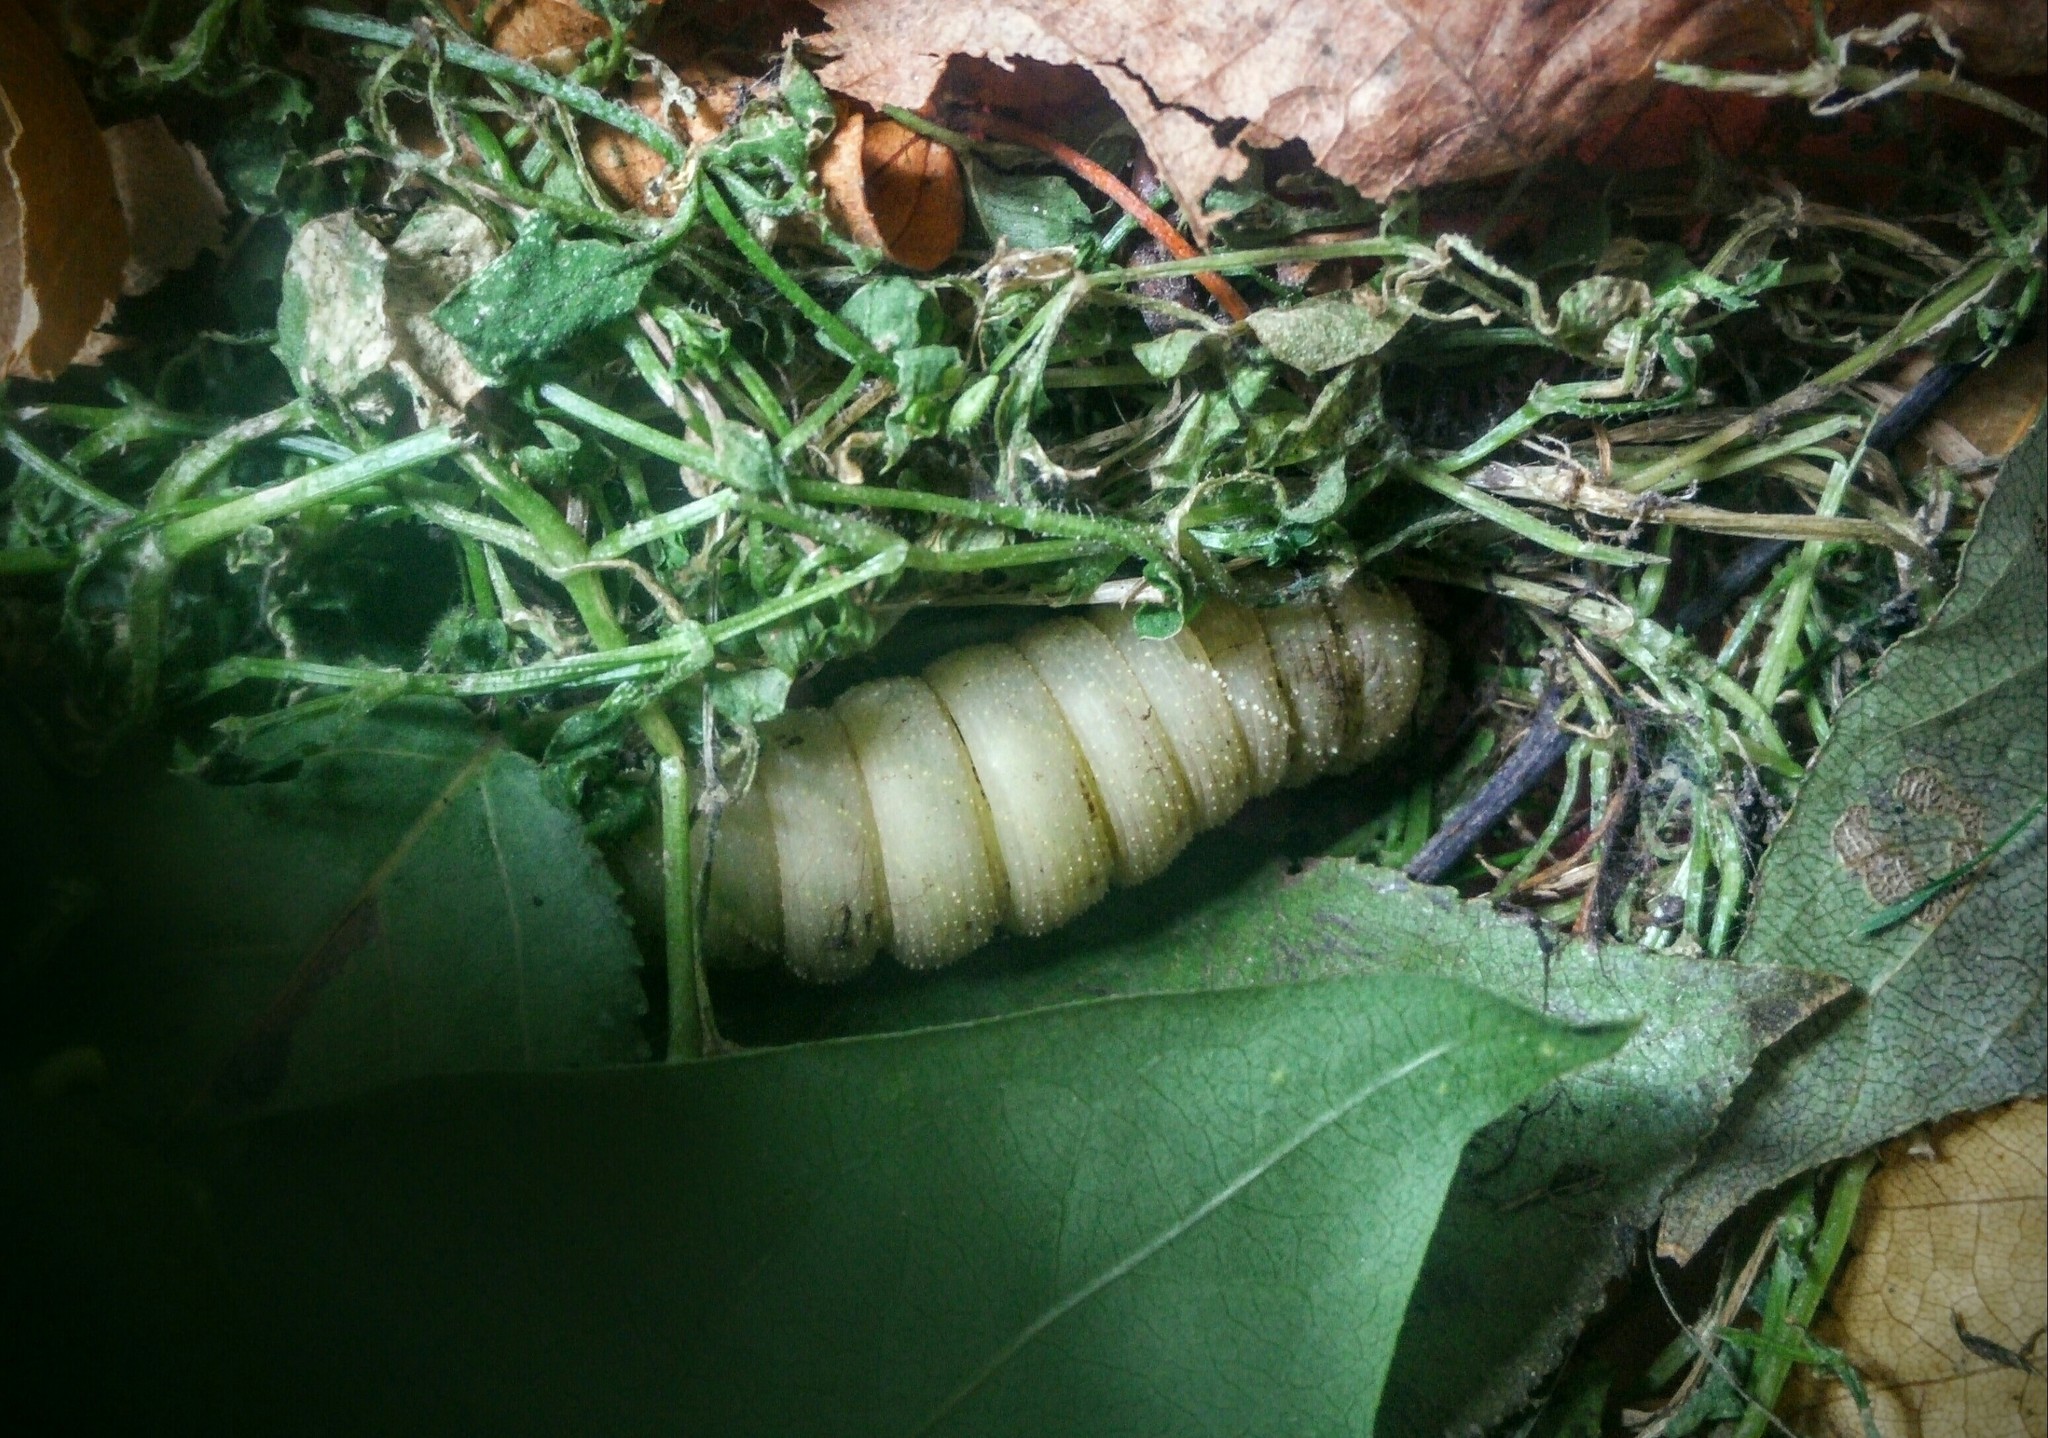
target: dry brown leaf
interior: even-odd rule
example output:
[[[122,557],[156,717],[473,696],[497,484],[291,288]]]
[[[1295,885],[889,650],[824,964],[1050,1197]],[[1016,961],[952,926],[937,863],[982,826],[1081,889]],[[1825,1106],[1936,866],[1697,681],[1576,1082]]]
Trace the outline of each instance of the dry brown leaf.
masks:
[[[488,4],[488,17],[482,38],[500,53],[556,70],[571,68],[580,61],[587,45],[610,35],[610,23],[570,0],[503,0],[496,4]],[[466,22],[474,6],[459,0],[450,0],[448,9]]]
[[[193,263],[202,252],[222,246],[226,204],[197,149],[177,141],[160,118],[154,116],[114,126],[103,133],[128,234],[130,253],[123,275],[123,292],[132,295],[146,292],[170,273]]]
[[[651,119],[679,132],[691,145],[704,144],[722,132],[741,103],[742,81],[716,62],[703,61],[676,67],[670,72],[690,93],[692,104],[686,105],[666,94],[660,84],[650,78],[635,81],[628,92],[627,101]],[[593,122],[585,127],[583,141],[584,158],[593,176],[618,202],[659,216],[673,215],[679,198],[664,182],[670,178],[668,163],[642,140],[611,127]]]
[[[967,6],[951,0],[817,0],[831,27],[812,42],[833,58],[820,73],[827,85],[869,104],[921,108],[935,99],[951,57],[974,57],[1008,66],[1026,58],[1081,69],[1097,78],[1130,120],[1187,214],[1214,181],[1242,173],[1245,147],[1303,140],[1319,166],[1371,196],[1516,168],[1569,141],[1604,117],[1639,105],[1659,59],[1725,62],[1741,58],[1786,65],[1804,57],[1812,34],[1807,5],[1790,0],[1572,0],[1129,0],[1110,6],[1071,0],[996,0]],[[1946,9],[1953,29],[1966,45],[1998,19],[1994,32],[2009,42],[2011,6],[1961,0]],[[2027,50],[2008,42],[2008,63]]]
[[[2042,1329],[2048,1325],[2048,1103],[2030,1100],[1948,1122],[1930,1132],[1889,1144],[1864,1196],[1852,1244],[1853,1258],[1844,1266],[1815,1336],[1842,1350],[1865,1378],[1882,1438],[2041,1438],[2048,1430],[2048,1384],[2044,1384]],[[1862,1438],[1863,1428],[1853,1403],[1841,1385],[1803,1375],[1788,1388],[1784,1411],[1795,1430],[1829,1438]]]
[[[55,377],[77,354],[91,332],[110,315],[129,253],[111,165],[98,128],[60,50],[13,0],[0,0],[0,376]]]
[[[2007,353],[1989,367],[1972,373],[1933,413],[1916,434],[1901,446],[1900,457],[1910,471],[1931,461],[1961,466],[2006,454],[2016,447],[2041,413],[2048,390],[2048,343],[2037,337]],[[1901,376],[1900,383],[1909,383],[1918,376],[1910,370]]]
[[[883,251],[892,261],[917,270],[930,270],[947,261],[958,246],[964,229],[965,200],[960,169],[953,151],[888,118],[871,118],[841,102],[839,123],[818,163],[819,175],[831,216],[856,242]]]

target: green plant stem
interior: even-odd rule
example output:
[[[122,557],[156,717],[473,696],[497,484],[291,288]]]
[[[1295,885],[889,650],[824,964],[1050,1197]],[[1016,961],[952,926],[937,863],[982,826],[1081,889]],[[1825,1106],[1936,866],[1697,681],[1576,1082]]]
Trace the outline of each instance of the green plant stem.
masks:
[[[531,533],[560,577],[592,640],[600,650],[615,651],[633,647],[614,614],[599,575],[587,568],[590,555],[581,538],[547,499],[502,465],[476,450],[468,450],[460,461],[477,483]],[[688,750],[660,702],[649,703],[636,714],[636,722],[660,760],[686,761]],[[709,664],[709,640],[695,627],[670,635],[665,642],[689,646],[705,643],[703,663]],[[664,912],[665,927],[680,922],[688,933],[692,915]]]
[[[665,756],[659,761],[657,783],[660,820],[665,923],[664,946],[668,984],[669,1023],[667,1057],[672,1062],[702,1059],[711,1045],[710,1008],[704,992],[696,924],[695,870],[690,843],[690,779],[684,758]]]
[[[70,568],[73,562],[72,557],[64,553],[36,547],[0,548],[0,577],[27,577],[60,573]]]
[[[163,531],[163,550],[173,563],[251,528],[280,519],[317,504],[336,501],[408,469],[417,468],[464,449],[464,441],[446,427],[437,427],[359,454],[353,458],[238,497],[167,524]]]
[[[1498,901],[1513,893],[1537,868],[1549,854],[1563,833],[1579,797],[1588,747],[1587,741],[1581,739],[1571,744],[1566,754],[1566,772],[1560,796],[1544,829],[1515,864],[1495,885],[1491,897]]]
[[[541,386],[538,396],[567,414],[651,454],[729,483],[722,463],[711,447],[672,434],[619,413],[557,383]]]
[[[1760,705],[1768,712],[1773,710],[1796,653],[1826,547],[1825,541],[1808,540],[1788,566],[1791,571],[1784,596],[1766,643],[1752,691]],[[1862,447],[1853,456],[1837,461],[1815,511],[1823,518],[1837,515],[1853,474],[1861,465]]]
[[[1147,529],[1129,522],[1035,507],[972,500],[920,491],[819,481],[792,480],[792,497],[810,503],[896,509],[960,518],[1069,539],[1095,542],[1169,566],[1173,562],[1165,549]]]
[[[1628,567],[1653,566],[1668,563],[1668,559],[1634,550],[1582,540],[1568,532],[1537,519],[1522,509],[1472,486],[1425,461],[1406,459],[1396,462],[1403,476],[1516,534],[1546,548],[1574,559]]]
[[[681,170],[688,162],[687,151],[672,133],[632,106],[607,99],[595,91],[464,38],[443,34],[434,37],[438,53],[448,62],[542,95],[641,140],[672,166]],[[302,26],[403,51],[416,47],[421,37],[412,30],[358,15],[315,8],[303,8],[286,12],[282,19]]]
[[[243,682],[260,680],[346,689],[390,688],[398,693],[457,698],[493,698],[545,693],[571,688],[604,687],[670,674],[699,672],[711,663],[712,651],[704,630],[694,625],[652,641],[551,658],[518,667],[465,674],[422,673],[366,666],[342,665],[260,656],[235,656],[208,670],[204,692],[215,693]]]
[[[43,452],[11,425],[0,425],[0,447],[15,457],[25,472],[34,476],[97,512],[120,519],[132,517],[136,512],[134,508],[99,489],[74,471]]]
[[[316,411],[310,401],[300,397],[278,408],[228,426],[187,449],[161,476],[149,494],[147,509],[159,514],[191,497],[205,481],[243,447],[289,429],[299,428],[311,422]]]
[[[1874,937],[1907,920],[1927,906],[1971,880],[2048,808],[2048,798],[2036,801],[2025,813],[1968,862],[1951,870],[1900,901],[1879,912],[1859,929],[1858,936],[1862,938]]]
[[[1807,1255],[1806,1272],[1797,1284],[1779,1317],[1781,1324],[1805,1331],[1811,1324],[1830,1285],[1849,1238],[1866,1183],[1876,1164],[1876,1154],[1867,1154],[1850,1161],[1838,1172],[1823,1223]],[[1751,1403],[1735,1431],[1734,1438],[1762,1438],[1793,1363],[1783,1354],[1760,1352],[1750,1375],[1748,1394]],[[1767,1314],[1765,1336],[1774,1337]]]
[[[857,366],[885,379],[893,375],[893,366],[865,339],[840,318],[822,307],[769,253],[746,228],[727,203],[716,180],[707,177],[699,180],[704,206],[720,229],[754,268],[818,330],[854,359]]]
[[[843,574],[791,594],[758,605],[742,614],[707,624],[703,630],[714,645],[721,645],[743,635],[776,623],[814,605],[900,571],[904,566],[906,546],[877,555]]]
[[[665,538],[699,528],[736,508],[741,498],[736,491],[726,489],[677,508],[619,528],[590,546],[589,558],[601,561],[622,558],[635,550]]]
[[[1769,429],[1791,415],[1821,403],[1845,385],[1944,326],[1984,292],[2018,268],[2020,262],[2005,254],[1981,259],[1918,304],[1884,336],[1778,400],[1749,413],[1619,482],[1619,487],[1635,492],[1682,486],[1691,483],[1691,470],[1733,443]]]

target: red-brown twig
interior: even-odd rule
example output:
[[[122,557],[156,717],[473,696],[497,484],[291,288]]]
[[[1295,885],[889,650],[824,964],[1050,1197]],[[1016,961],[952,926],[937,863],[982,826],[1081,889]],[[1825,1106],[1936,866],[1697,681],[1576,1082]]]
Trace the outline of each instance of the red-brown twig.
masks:
[[[1199,259],[1201,252],[1148,203],[1105,168],[1064,142],[1012,119],[990,114],[979,116],[965,128],[980,130],[984,136],[1025,145],[1049,156],[1119,205],[1177,260]],[[1233,321],[1242,321],[1250,314],[1249,305],[1221,274],[1205,271],[1194,276]]]

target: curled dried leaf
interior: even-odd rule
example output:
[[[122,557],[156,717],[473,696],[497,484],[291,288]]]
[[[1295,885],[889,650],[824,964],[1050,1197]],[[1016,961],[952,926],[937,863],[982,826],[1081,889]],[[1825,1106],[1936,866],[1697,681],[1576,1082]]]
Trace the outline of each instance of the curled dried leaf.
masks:
[[[960,167],[953,151],[888,118],[872,118],[841,102],[840,121],[818,163],[831,217],[857,242],[883,251],[893,261],[913,269],[930,270],[945,262],[958,247],[964,226],[965,200]]]
[[[128,258],[128,240],[107,147],[60,50],[13,0],[0,2],[0,178],[0,376],[53,377],[77,356],[91,332],[109,316]]]

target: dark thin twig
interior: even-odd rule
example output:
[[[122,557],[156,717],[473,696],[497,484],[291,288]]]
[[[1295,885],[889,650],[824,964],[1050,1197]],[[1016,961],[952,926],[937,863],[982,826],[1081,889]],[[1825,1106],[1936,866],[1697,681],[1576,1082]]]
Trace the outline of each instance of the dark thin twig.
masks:
[[[1535,713],[1521,743],[1474,796],[1451,811],[1438,831],[1403,871],[1414,882],[1436,884],[1474,847],[1566,753],[1574,737],[1563,730],[1558,718],[1568,690],[1553,682],[1545,687]]]
[[[1705,591],[1691,599],[1674,617],[1673,626],[1678,632],[1693,633],[1724,613],[1778,563],[1793,546],[1792,541],[1767,539],[1749,543],[1715,578]],[[1870,451],[1888,453],[1912,433],[1974,367],[1967,364],[1941,364],[1934,366],[1872,424],[1867,447]]]

